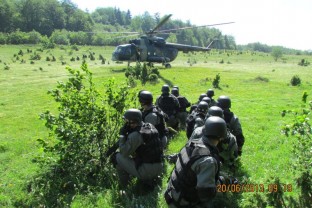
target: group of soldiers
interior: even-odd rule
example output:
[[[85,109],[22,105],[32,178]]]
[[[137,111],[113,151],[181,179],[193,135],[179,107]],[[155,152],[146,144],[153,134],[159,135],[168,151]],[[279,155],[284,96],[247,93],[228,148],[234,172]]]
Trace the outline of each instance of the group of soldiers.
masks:
[[[235,172],[235,161],[242,153],[242,148],[244,144],[244,138],[240,122],[237,116],[230,110],[231,106],[231,99],[227,96],[219,96],[216,102],[213,98],[214,96],[214,90],[210,89],[207,92],[200,95],[198,102],[193,105],[184,97],[180,95],[178,86],[174,86],[170,91],[169,85],[163,85],[161,90],[162,94],[157,98],[154,105],[154,100],[151,92],[143,90],[138,93],[138,98],[142,108],[140,109],[128,109],[124,114],[125,125],[120,130],[119,151],[112,155],[111,159],[116,168],[119,178],[121,187],[126,187],[132,177],[135,177],[144,183],[153,186],[154,181],[162,175],[164,168],[164,158],[168,159],[168,162],[176,163],[170,177],[164,197],[169,207],[209,207],[217,192],[216,188],[218,184],[234,184],[238,182],[235,178],[227,175],[225,176],[219,172],[226,171]],[[185,130],[187,139],[186,143],[179,153],[168,156],[164,156],[164,150],[167,146],[170,135],[168,129]],[[189,111],[186,109],[190,107]]]

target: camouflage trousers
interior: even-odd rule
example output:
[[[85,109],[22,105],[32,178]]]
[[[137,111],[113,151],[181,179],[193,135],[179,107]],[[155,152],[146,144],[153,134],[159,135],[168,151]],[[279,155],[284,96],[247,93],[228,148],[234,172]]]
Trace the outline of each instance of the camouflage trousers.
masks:
[[[163,163],[145,163],[141,164],[137,169],[134,159],[130,158],[131,157],[126,157],[119,153],[116,156],[117,163],[116,168],[120,183],[121,186],[127,186],[131,178],[132,177],[136,177],[141,180],[143,181],[147,181],[152,180],[156,178],[162,174],[163,170]]]
[[[186,112],[180,112],[177,114],[177,118],[179,123],[179,127],[181,130],[185,130],[186,126],[186,119],[188,115],[188,113]]]

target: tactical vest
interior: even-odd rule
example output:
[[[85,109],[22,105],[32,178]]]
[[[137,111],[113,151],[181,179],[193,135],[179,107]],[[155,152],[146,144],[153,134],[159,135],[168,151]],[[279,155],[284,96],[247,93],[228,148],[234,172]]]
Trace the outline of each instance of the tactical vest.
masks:
[[[188,139],[190,138],[194,130],[195,122],[196,118],[198,118],[198,117],[204,120],[205,119],[205,115],[202,114],[197,112],[194,112],[188,116],[186,120],[186,134]]]
[[[233,119],[234,115],[234,113],[230,111],[226,111],[222,112],[224,113],[224,119],[226,123],[228,128],[230,128],[230,124],[232,119]]]
[[[181,96],[178,96],[177,98],[179,102],[180,105],[179,112],[186,112],[186,108],[190,106],[190,105],[187,101],[185,97]]]
[[[143,163],[158,163],[162,161],[163,153],[162,144],[159,138],[158,132],[157,130],[152,124],[148,123],[144,123],[139,131],[142,136],[143,140],[143,144],[138,147],[136,151],[136,159],[135,157],[136,166],[138,167]]]
[[[162,111],[168,115],[169,117],[176,114],[176,104],[174,98],[170,95],[161,95],[161,97],[159,99],[158,105]]]
[[[168,120],[168,116],[158,107],[157,106],[153,106],[152,108],[146,111],[143,111],[142,117],[143,121],[145,121],[145,117],[150,113],[155,113],[159,119],[160,122],[159,123],[155,125],[155,127],[157,130],[159,134],[159,137],[162,138],[162,137],[167,135],[168,131],[165,124],[166,120]]]
[[[219,176],[219,160],[217,151],[215,147],[207,146],[201,141],[192,141],[185,146],[178,155],[178,159],[176,165],[176,167],[171,175],[171,181],[173,186],[176,191],[181,193],[178,202],[183,199],[191,203],[198,202],[199,200],[196,187],[197,185],[197,176],[195,172],[191,168],[195,161],[203,157],[212,156],[217,160],[218,166],[218,170],[215,176],[215,180],[217,181]]]

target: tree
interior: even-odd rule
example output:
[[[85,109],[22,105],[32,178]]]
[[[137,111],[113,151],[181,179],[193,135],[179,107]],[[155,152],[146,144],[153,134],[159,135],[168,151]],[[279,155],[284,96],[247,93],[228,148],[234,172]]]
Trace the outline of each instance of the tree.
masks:
[[[271,54],[273,57],[275,61],[276,61],[281,58],[282,58],[283,54],[282,48],[280,47],[273,47],[272,49],[272,53]]]

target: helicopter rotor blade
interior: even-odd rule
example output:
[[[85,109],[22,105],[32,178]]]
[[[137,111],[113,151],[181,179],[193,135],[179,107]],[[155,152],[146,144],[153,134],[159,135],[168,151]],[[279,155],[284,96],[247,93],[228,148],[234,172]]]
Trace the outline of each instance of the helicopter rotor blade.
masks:
[[[147,33],[147,34],[151,34],[156,33],[154,32],[169,20],[169,18],[173,15],[171,14],[168,15],[162,19],[154,29],[148,32]]]
[[[204,27],[208,27],[222,25],[236,23],[234,22],[226,22],[226,23],[210,24],[210,25],[194,26],[185,27],[173,29],[163,30],[157,32],[172,32],[180,30],[190,29]]]

